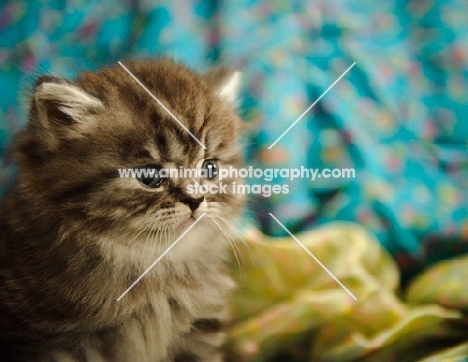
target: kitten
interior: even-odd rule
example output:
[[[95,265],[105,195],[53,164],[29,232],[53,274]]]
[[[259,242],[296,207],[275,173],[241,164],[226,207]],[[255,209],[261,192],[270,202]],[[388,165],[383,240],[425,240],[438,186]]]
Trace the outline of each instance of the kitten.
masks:
[[[30,100],[28,125],[18,136],[16,150],[19,172],[15,187],[0,206],[0,361],[85,361],[98,362],[221,361],[222,326],[226,321],[227,300],[234,285],[224,268],[226,233],[243,205],[243,197],[229,192],[225,194],[188,194],[186,186],[195,179],[173,178],[152,179],[119,177],[118,168],[155,167],[215,168],[240,167],[241,157],[237,139],[242,126],[233,106],[239,75],[220,70],[204,75],[199,75],[169,60],[161,59],[149,61],[132,61],[124,64],[207,148],[203,148],[119,65],[96,72],[86,72],[73,82],[48,76],[39,77]],[[116,299],[203,213],[207,213],[121,300]],[[195,180],[207,184],[220,183],[214,172],[210,177]],[[222,179],[224,185],[242,181],[235,179]]]

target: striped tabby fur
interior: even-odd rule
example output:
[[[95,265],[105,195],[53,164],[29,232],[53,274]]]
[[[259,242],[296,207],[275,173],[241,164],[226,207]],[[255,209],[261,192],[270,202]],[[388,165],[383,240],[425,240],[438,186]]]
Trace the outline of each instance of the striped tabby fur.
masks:
[[[0,361],[9,362],[98,362],[221,361],[222,330],[227,318],[226,304],[234,285],[224,267],[226,245],[232,225],[243,203],[243,197],[232,193],[202,196],[187,194],[187,179],[168,178],[155,188],[144,187],[136,178],[119,178],[118,168],[142,167],[147,165],[197,167],[205,160],[215,159],[219,167],[240,166],[241,158],[237,137],[242,125],[232,106],[238,77],[220,69],[208,74],[199,75],[169,60],[150,60],[124,63],[178,118],[205,146],[205,150],[119,66],[84,73],[74,82],[44,75],[37,82],[30,98],[28,126],[18,135],[15,152],[19,167],[17,182],[0,207]],[[116,300],[166,248],[202,213],[207,214],[121,301]],[[223,184],[242,181],[234,179],[225,179]],[[219,183],[216,179],[203,182]]]

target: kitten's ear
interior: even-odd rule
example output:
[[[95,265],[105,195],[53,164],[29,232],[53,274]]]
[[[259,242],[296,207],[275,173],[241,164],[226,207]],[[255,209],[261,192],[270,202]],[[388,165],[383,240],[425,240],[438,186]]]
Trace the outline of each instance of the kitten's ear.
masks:
[[[236,70],[235,71],[224,68],[217,68],[205,75],[205,79],[213,86],[215,87],[217,94],[220,98],[225,100],[234,105],[238,99],[241,83],[241,72]]]
[[[81,137],[91,128],[95,119],[92,115],[100,112],[105,109],[102,102],[76,85],[65,80],[59,78],[48,76],[41,76],[36,82],[30,99],[29,112],[29,127],[37,142],[41,144],[44,149],[51,150],[56,149],[61,138],[67,139]]]
[[[47,76],[42,76],[36,82],[32,101],[37,113],[37,117],[40,123],[44,128],[49,129],[56,127],[71,126],[74,124],[82,124],[87,122],[89,114],[95,114],[104,109],[102,102],[77,86],[73,84],[58,78]]]
[[[44,112],[44,116],[55,118],[54,121],[59,121],[68,122],[66,121],[82,122],[86,121],[86,115],[98,112],[104,108],[101,101],[75,85],[54,77],[44,76],[36,81],[34,96],[37,106]],[[59,118],[61,112],[65,117],[62,119]]]

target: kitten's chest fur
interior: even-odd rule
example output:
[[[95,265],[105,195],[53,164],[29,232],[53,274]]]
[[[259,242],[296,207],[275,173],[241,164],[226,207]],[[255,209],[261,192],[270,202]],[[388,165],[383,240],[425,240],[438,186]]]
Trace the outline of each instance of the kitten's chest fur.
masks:
[[[37,274],[40,263],[30,263],[18,253],[18,258],[10,252],[8,257],[11,282],[0,293],[0,310],[8,310],[9,316],[0,321],[2,331],[8,331],[14,339],[11,343],[15,350],[30,350],[25,356],[20,358],[8,356],[2,361],[47,362],[164,362],[221,361],[222,326],[227,318],[227,302],[234,286],[224,267],[224,243],[220,235],[219,243],[208,243],[198,238],[183,240],[158,263],[119,301],[117,299],[150,264],[151,255],[147,255],[145,262],[135,263],[142,258],[138,251],[133,254],[115,247],[115,242],[108,250],[102,247],[84,251],[77,268],[66,267],[66,263],[57,265],[57,269],[35,284],[23,284],[22,272],[31,281],[31,275]],[[63,255],[58,247],[57,254],[50,255],[51,260],[67,259],[68,249]],[[188,258],[189,243],[198,245]],[[18,337],[26,336],[27,340],[15,345]],[[22,320],[25,324],[15,328],[15,320]],[[8,306],[9,301],[14,299],[14,306]],[[33,259],[38,260],[36,256],[29,254]],[[25,294],[17,293],[22,288]]]
[[[221,262],[212,261],[204,265],[197,261],[181,261],[173,264],[173,270],[164,276],[164,280],[156,281],[154,276],[150,276],[144,283],[135,287],[133,297],[126,301],[123,296],[121,302],[127,304],[132,310],[124,320],[116,325],[92,335],[83,351],[89,361],[111,361],[115,362],[136,361],[146,362],[167,361],[189,361],[193,360],[214,361],[221,360],[217,348],[222,341],[222,333],[221,328],[227,319],[227,300],[234,285],[231,279],[224,273]],[[136,308],[130,304],[135,302],[135,298],[139,298]]]

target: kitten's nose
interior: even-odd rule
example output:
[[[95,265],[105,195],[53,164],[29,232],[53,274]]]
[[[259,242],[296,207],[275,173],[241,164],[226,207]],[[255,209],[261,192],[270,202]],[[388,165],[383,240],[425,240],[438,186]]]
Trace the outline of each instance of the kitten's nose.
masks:
[[[204,200],[204,196],[194,199],[196,198],[193,198],[189,197],[181,201],[184,203],[188,205],[191,211],[195,211]]]

